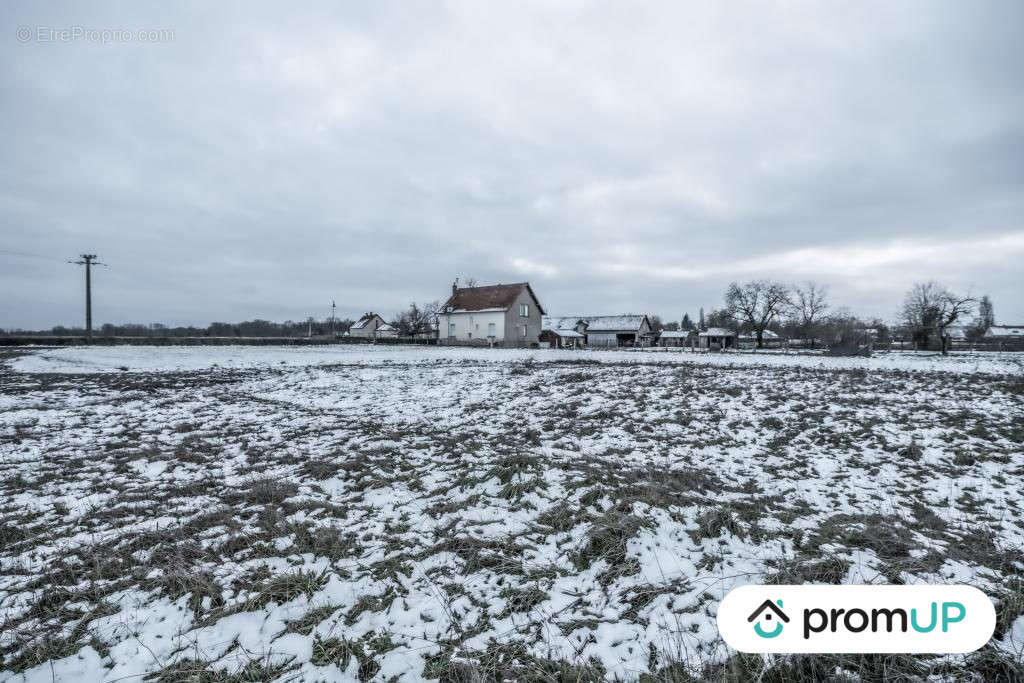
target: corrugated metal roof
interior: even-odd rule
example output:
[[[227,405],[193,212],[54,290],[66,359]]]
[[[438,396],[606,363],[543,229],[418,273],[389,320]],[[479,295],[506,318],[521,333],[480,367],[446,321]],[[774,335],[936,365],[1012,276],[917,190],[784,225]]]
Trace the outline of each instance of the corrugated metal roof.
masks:
[[[569,330],[574,329],[581,320],[581,318],[574,316],[554,317],[556,316],[544,316],[542,319],[542,329],[547,330]]]
[[[645,315],[629,314],[622,315],[596,316],[574,316],[578,319],[588,322],[588,331],[638,331],[646,317]]]

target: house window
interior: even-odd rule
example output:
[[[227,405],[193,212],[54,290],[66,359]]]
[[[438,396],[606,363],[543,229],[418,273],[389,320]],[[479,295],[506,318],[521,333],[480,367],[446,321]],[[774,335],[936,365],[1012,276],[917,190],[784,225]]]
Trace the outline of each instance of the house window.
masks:
[[[520,335],[525,338],[527,335],[527,327],[526,325],[522,325],[519,329],[520,329]]]
[[[525,303],[521,303],[519,309],[519,313],[520,317],[529,317],[529,305]]]
[[[488,329],[487,333],[488,337],[492,337],[492,338],[496,336],[496,326],[493,322],[488,324]]]
[[[450,338],[454,338],[456,335],[456,325],[454,322],[450,322],[452,323],[449,323],[449,333],[448,333]]]

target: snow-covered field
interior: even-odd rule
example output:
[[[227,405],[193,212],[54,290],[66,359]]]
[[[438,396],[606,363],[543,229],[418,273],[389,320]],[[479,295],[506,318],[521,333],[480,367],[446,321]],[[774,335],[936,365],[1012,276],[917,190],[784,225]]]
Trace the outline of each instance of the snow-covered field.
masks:
[[[868,681],[890,676],[988,680],[1024,676],[1024,380],[1018,355],[883,354],[867,360],[802,355],[501,351],[432,348],[106,347],[0,352],[0,680],[487,680],[704,679],[755,680],[767,666],[782,680],[813,680],[845,671]],[[976,655],[942,657],[831,656],[765,659],[733,653],[718,639],[714,617],[719,601],[733,586],[764,582],[964,582],[980,587],[997,603],[997,637]]]
[[[192,371],[214,369],[297,367],[334,365],[417,364],[444,362],[506,363],[514,361],[557,362],[587,361],[618,364],[631,363],[697,363],[727,366],[775,366],[840,369],[897,370],[949,372],[1024,373],[1024,353],[956,352],[945,358],[934,352],[880,352],[869,358],[834,358],[810,352],[751,351],[720,354],[692,353],[685,349],[651,349],[624,351],[517,350],[449,347],[343,345],[339,346],[296,347],[253,346],[167,347],[125,346],[50,348],[14,359],[13,366],[18,372],[39,373],[84,373],[138,371]]]

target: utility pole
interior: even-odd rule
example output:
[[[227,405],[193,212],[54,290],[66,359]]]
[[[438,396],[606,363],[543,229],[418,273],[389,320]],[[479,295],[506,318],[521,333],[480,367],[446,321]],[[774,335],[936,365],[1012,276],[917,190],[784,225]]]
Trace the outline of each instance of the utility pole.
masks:
[[[333,339],[336,335],[335,332],[335,316],[336,302],[332,298],[332,303],[331,326],[331,336]]]
[[[92,338],[92,320],[91,297],[91,265],[107,265],[95,261],[98,255],[92,254],[82,254],[79,261],[68,261],[68,263],[85,266],[86,302],[86,334],[87,338]]]

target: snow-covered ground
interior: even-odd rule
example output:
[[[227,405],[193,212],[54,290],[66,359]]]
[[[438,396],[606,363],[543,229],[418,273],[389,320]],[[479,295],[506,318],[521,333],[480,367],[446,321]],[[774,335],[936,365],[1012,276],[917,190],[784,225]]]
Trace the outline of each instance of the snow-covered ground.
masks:
[[[733,586],[761,582],[966,582],[996,600],[1000,623],[993,644],[972,656],[908,658],[897,673],[980,680],[1006,678],[1024,668],[1024,380],[1014,355],[889,354],[869,359],[835,359],[804,355],[502,351],[428,348],[108,347],[39,350],[0,356],[0,452],[0,680],[219,680],[207,671],[240,674],[238,680],[588,680],[658,673],[660,680],[720,676],[722,663],[754,679],[767,662],[731,653],[718,638],[714,618],[718,603]],[[772,663],[823,677],[859,663],[822,658]]]
[[[489,349],[457,347],[337,345],[312,347],[250,346],[171,347],[139,346],[69,347],[40,350],[14,360],[13,367],[20,372],[43,373],[82,373],[136,371],[190,371],[218,368],[224,369],[319,366],[336,364],[353,365],[371,365],[387,363],[418,364],[453,362],[505,363],[530,359],[535,362],[595,361],[605,363],[694,363],[727,366],[778,366],[811,368],[1003,373],[1024,372],[1024,353],[956,352],[945,358],[934,352],[879,352],[870,358],[837,358],[810,352],[755,351],[711,354],[674,349],[594,351]]]

